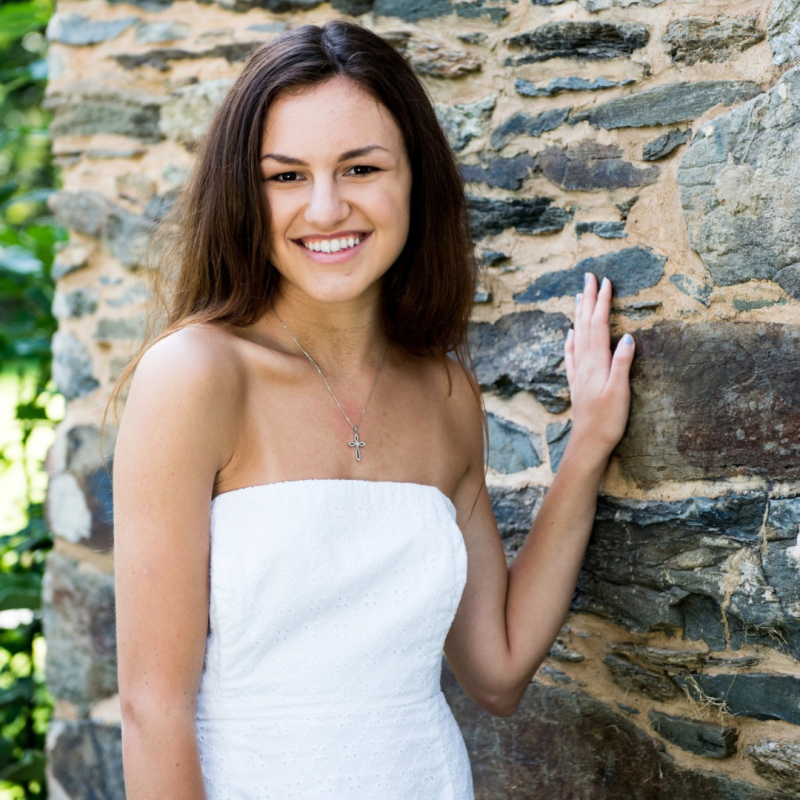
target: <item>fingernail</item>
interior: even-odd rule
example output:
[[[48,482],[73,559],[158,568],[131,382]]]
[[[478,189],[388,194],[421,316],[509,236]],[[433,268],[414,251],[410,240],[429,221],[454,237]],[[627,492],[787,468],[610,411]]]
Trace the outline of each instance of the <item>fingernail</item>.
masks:
[[[589,274],[588,272],[584,274],[584,283],[585,287],[588,283],[589,281]]]
[[[569,329],[567,336],[567,341],[569,341],[572,337],[574,335],[574,331],[571,327],[571,329]]]
[[[609,279],[606,277],[604,277],[601,284],[601,289],[605,287],[609,282]]]
[[[576,301],[576,305],[579,305],[581,301],[582,294],[580,293],[579,293],[575,295]]]
[[[628,333],[626,333],[622,338],[623,343],[627,345],[632,345],[634,342],[633,337]]]

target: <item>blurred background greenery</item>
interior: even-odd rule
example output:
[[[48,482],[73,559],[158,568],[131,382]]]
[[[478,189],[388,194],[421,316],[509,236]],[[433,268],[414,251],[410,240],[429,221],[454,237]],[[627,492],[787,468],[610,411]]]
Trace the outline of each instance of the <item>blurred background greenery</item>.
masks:
[[[58,177],[52,163],[48,113],[41,108],[47,76],[45,27],[53,12],[53,0],[33,0],[29,2],[0,2],[0,800],[48,796],[44,770],[44,740],[54,701],[44,686],[45,641],[42,635],[40,600],[45,558],[53,543],[43,517],[43,500],[47,481],[42,462],[52,441],[55,423],[64,416],[64,400],[51,382],[51,338],[57,326],[51,311],[53,292],[51,268],[58,244],[67,240],[67,233],[50,214],[45,201],[57,187]]]

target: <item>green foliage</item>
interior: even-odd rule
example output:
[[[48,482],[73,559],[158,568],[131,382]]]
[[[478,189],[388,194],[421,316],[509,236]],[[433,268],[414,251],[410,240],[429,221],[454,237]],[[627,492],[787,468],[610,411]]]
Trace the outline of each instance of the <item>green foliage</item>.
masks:
[[[0,4],[0,368],[12,365],[35,381],[29,395],[17,400],[15,418],[21,433],[22,450],[25,455],[32,431],[38,426],[55,424],[44,410],[53,393],[50,382],[51,361],[50,340],[58,325],[51,311],[54,290],[50,272],[58,244],[67,240],[67,233],[48,212],[47,199],[57,186],[57,175],[53,166],[49,130],[50,116],[41,106],[47,78],[45,27],[53,12],[53,0],[33,0]],[[25,528],[0,538],[0,611],[31,609],[30,619],[12,628],[0,628],[0,789],[18,798],[46,798],[44,739],[54,703],[44,684],[41,661],[44,643],[39,610],[45,558],[53,542],[44,520],[42,504],[32,500],[30,479],[26,472],[27,503]],[[10,461],[6,453],[0,451],[0,469]]]

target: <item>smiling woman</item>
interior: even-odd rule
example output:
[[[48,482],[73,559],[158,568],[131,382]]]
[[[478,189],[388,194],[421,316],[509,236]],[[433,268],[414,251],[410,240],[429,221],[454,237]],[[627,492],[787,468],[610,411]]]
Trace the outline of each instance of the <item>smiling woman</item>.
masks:
[[[558,473],[525,544],[508,570],[485,482],[486,421],[465,338],[476,278],[463,182],[429,99],[410,66],[385,40],[355,23],[298,26],[255,52],[224,99],[201,146],[191,180],[167,220],[152,256],[167,297],[163,325],[120,377],[112,401],[135,368],[114,457],[116,614],[126,794],[129,800],[155,796],[182,799],[334,798],[338,800],[473,800],[473,785],[465,742],[439,688],[442,651],[468,697],[492,715],[512,715],[566,615],[591,527],[601,475],[627,420],[632,340],[610,351],[608,318],[612,287],[588,274],[564,352],[574,409],[573,431]]]

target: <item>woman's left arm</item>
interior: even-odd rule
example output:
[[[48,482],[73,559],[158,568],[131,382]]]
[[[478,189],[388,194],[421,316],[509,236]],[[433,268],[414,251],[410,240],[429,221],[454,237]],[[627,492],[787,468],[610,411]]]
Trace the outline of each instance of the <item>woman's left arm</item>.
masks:
[[[609,316],[612,287],[606,278],[598,291],[595,275],[588,273],[583,294],[576,298],[575,324],[565,344],[565,359],[573,411],[573,428],[556,476],[544,499],[526,541],[508,569],[485,483],[470,519],[462,528],[468,552],[468,577],[461,603],[445,644],[445,655],[460,685],[475,703],[496,716],[513,714],[528,684],[550,649],[568,612],[595,516],[597,495],[610,454],[624,433],[630,404],[629,372],[635,349],[632,337],[623,337],[612,356],[610,345]]]

